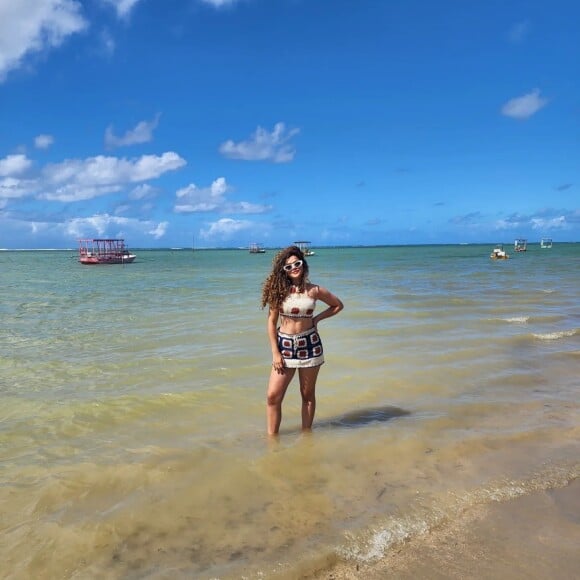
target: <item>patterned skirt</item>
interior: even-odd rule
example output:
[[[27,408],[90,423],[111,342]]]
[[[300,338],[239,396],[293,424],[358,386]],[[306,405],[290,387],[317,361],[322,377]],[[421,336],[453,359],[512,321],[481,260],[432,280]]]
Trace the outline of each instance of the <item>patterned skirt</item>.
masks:
[[[320,366],[324,363],[323,345],[317,330],[314,327],[304,332],[296,334],[290,334],[282,333],[279,329],[277,334],[278,340],[278,347],[284,359],[286,368],[304,368]]]

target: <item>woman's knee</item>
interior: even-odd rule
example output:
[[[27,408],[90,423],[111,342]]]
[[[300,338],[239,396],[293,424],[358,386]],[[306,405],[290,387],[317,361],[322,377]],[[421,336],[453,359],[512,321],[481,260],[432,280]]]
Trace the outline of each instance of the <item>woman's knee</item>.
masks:
[[[307,403],[311,403],[315,402],[315,390],[314,386],[310,387],[301,387],[300,391],[301,397],[303,402]]]
[[[283,384],[281,385],[274,385],[270,386],[267,390],[267,406],[276,406],[281,404],[284,398],[287,387],[288,386]]]
[[[280,405],[283,399],[283,393],[278,391],[274,391],[270,392],[270,390],[267,394],[267,405],[270,406],[275,406]]]

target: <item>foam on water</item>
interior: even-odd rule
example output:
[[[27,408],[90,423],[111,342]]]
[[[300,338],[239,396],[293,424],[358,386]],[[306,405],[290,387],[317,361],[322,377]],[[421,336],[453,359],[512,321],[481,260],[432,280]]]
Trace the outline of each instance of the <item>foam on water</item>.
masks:
[[[352,560],[367,564],[382,558],[389,551],[408,540],[426,534],[450,520],[457,520],[462,513],[479,505],[484,505],[494,502],[502,502],[511,500],[540,491],[565,487],[580,476],[580,463],[564,468],[548,468],[524,480],[518,481],[498,481],[472,491],[439,498],[426,507],[421,500],[413,510],[415,514],[387,518],[378,529],[369,530],[361,534],[348,534],[346,543],[337,549],[339,556],[345,560]]]
[[[506,321],[507,322],[520,324],[524,324],[528,322],[530,318],[529,316],[520,316],[518,317],[514,317],[502,319]]]
[[[575,336],[578,332],[578,329],[567,330],[547,333],[533,333],[534,338],[541,340],[545,340],[549,341],[558,340],[563,338]]]

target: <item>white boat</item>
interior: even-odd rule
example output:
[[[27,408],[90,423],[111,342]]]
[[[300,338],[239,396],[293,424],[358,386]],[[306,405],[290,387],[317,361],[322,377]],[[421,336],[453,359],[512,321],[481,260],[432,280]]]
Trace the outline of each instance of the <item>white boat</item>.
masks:
[[[312,242],[306,241],[295,241],[294,244],[295,245],[300,249],[305,256],[311,256],[315,255],[315,253],[310,247],[310,243]]]
[[[527,251],[527,240],[525,239],[516,239],[514,243],[514,250],[517,252],[523,252]]]
[[[544,249],[548,249],[552,248],[553,243],[551,238],[542,238],[540,244],[540,248]]]
[[[266,250],[263,248],[262,244],[256,243],[254,242],[249,245],[249,253],[254,254],[260,254],[265,253]]]
[[[509,255],[503,250],[503,245],[499,244],[491,251],[490,258],[493,260],[504,260],[509,259]]]

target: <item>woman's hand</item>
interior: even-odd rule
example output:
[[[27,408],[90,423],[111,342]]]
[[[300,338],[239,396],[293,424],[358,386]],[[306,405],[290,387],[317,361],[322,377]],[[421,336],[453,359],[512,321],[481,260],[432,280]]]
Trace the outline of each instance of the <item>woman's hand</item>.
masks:
[[[284,359],[280,352],[278,354],[273,356],[273,361],[272,366],[275,371],[279,374],[283,374],[284,373],[285,365]]]

